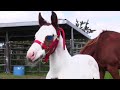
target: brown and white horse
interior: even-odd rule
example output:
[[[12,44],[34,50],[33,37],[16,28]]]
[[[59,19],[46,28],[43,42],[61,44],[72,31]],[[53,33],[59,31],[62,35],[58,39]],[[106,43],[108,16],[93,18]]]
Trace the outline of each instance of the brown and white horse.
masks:
[[[45,62],[48,62],[49,59],[49,70],[47,74],[46,79],[50,79],[54,78],[63,79],[98,79],[100,78],[98,65],[94,58],[89,55],[77,54],[79,55],[71,56],[69,53],[66,47],[65,42],[65,34],[63,29],[58,26],[58,20],[57,16],[55,12],[52,12],[51,18],[51,22],[53,23],[49,23],[44,20],[41,15],[41,13],[39,13],[39,20],[40,28],[35,35],[35,40],[34,42],[29,49],[26,56],[29,61],[34,63],[39,58],[44,58]]]

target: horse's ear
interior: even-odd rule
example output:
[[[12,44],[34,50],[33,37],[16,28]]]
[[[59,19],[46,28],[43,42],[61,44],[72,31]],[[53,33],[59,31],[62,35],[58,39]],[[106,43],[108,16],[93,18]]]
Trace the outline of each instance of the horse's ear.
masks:
[[[45,25],[47,23],[43,18],[41,15],[41,13],[39,13],[39,18],[38,16],[39,20],[39,26]]]
[[[51,22],[54,27],[58,27],[58,19],[56,13],[52,11],[51,20]]]

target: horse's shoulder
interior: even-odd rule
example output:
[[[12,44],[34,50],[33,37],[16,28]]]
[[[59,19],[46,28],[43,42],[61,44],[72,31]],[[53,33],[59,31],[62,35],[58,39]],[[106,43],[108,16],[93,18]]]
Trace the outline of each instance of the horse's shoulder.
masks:
[[[91,56],[86,54],[76,54],[78,55],[74,55],[72,58],[73,60],[71,61],[75,62],[74,61],[82,63],[88,63],[86,62],[90,63],[89,62],[97,63],[95,59]]]

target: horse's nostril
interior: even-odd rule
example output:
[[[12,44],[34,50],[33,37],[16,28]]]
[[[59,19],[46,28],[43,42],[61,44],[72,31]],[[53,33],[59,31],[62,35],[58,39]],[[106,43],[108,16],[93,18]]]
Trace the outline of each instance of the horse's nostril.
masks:
[[[35,57],[35,52],[30,52],[32,53],[27,53],[26,58],[29,60],[27,61],[32,61]]]
[[[32,58],[34,56],[34,52],[33,51]]]

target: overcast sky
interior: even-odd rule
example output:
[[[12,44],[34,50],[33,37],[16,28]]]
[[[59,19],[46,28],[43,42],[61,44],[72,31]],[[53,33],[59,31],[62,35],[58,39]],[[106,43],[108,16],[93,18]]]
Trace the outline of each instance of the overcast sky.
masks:
[[[90,34],[91,38],[94,38],[99,35],[100,32],[102,32],[102,30],[108,30],[120,32],[120,11],[54,11],[57,13],[58,17],[59,18],[63,19],[67,19],[74,24],[75,24],[77,18],[79,22],[80,21],[87,21],[89,18],[89,23],[91,24],[87,25],[92,29],[98,30],[96,31],[92,34]],[[50,19],[51,11],[0,11],[0,23],[5,23],[16,22],[33,21],[38,21],[38,16],[39,12],[42,12],[42,16],[48,21],[50,22]]]

